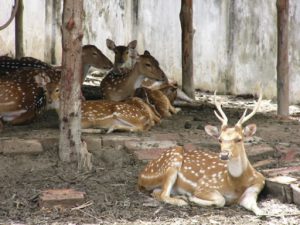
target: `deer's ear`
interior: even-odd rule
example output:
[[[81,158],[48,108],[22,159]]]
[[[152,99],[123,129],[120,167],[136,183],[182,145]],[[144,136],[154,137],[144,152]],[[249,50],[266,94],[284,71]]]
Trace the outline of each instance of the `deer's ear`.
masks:
[[[147,50],[145,50],[144,53],[144,55],[149,56],[151,55],[149,51]]]
[[[129,48],[134,49],[136,48],[137,44],[137,40],[132,40],[134,41],[131,41],[128,45]]]
[[[243,130],[244,137],[250,137],[254,135],[256,131],[257,127],[256,128],[256,124],[250,124],[246,126]]]
[[[219,137],[220,133],[217,127],[216,126],[206,125],[205,128],[206,133],[211,136],[217,138]]]
[[[113,51],[116,47],[114,42],[112,40],[108,39],[106,39],[106,44],[109,49]]]
[[[49,77],[47,75],[43,75],[39,74],[35,76],[34,75],[34,79],[38,86],[39,87],[43,87],[47,85],[47,83],[49,83],[51,81]]]

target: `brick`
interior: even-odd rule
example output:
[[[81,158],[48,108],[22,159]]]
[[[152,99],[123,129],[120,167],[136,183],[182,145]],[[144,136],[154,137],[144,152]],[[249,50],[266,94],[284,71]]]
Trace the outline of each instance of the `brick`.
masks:
[[[293,201],[293,192],[291,186],[291,184],[297,180],[297,179],[291,177],[285,176],[276,176],[278,177],[268,178],[266,179],[266,183],[264,191],[268,194],[272,196],[277,198],[283,202],[290,203],[294,202]]]
[[[112,134],[102,135],[102,145],[105,146],[111,146],[115,147],[120,145],[123,146],[124,146],[126,141],[139,141],[140,139],[141,138],[129,136],[125,136]]]
[[[264,174],[268,177],[273,177],[283,175],[287,175],[291,174],[295,172],[299,172],[300,170],[300,166],[293,166],[289,167],[285,167],[279,168],[268,169],[262,170],[263,174]]]
[[[163,140],[177,141],[181,138],[180,137],[177,133],[159,133],[157,134],[153,134],[152,138],[154,138],[152,139],[158,141]]]
[[[142,160],[151,160],[159,158],[159,157],[162,153],[171,148],[153,148],[149,149],[137,150],[133,152],[137,159]]]
[[[75,191],[77,190],[71,189],[50,189],[42,191],[39,197],[39,206],[42,207],[46,208],[59,207],[73,207],[77,205],[78,204],[82,204],[85,198],[85,192]]]
[[[293,202],[298,205],[300,206],[300,184],[298,180],[298,183],[294,184],[291,184],[291,186],[293,193]]]
[[[128,140],[130,141],[125,141],[125,147],[130,151],[142,150],[149,149],[158,149],[162,148],[163,149],[167,149],[172,147],[177,146],[177,145],[176,141],[163,141],[145,140]]]
[[[86,142],[87,146],[87,150],[91,152],[95,152],[100,150],[102,146],[102,141],[101,137],[84,136],[83,135],[83,140]]]
[[[299,156],[300,154],[300,148],[298,146],[294,145],[292,146],[278,145],[275,147],[277,151],[281,154],[280,160],[283,161],[288,162],[292,162],[296,160],[297,156]]]
[[[0,151],[4,154],[8,154],[6,155],[13,154],[38,154],[44,151],[41,143],[39,140],[33,139],[22,139],[14,138],[12,139],[0,140]]]
[[[266,166],[270,166],[273,165],[277,163],[277,160],[273,159],[265,159],[267,160],[262,160],[254,163],[251,165],[255,168],[264,167]]]
[[[83,134],[104,134],[107,132],[103,129],[96,129],[91,128],[87,129],[83,129],[81,130]]]
[[[258,161],[262,159],[266,159],[274,156],[276,152],[275,149],[268,145],[262,144],[264,145],[256,145],[248,146],[246,147],[246,151],[248,156],[251,161]]]

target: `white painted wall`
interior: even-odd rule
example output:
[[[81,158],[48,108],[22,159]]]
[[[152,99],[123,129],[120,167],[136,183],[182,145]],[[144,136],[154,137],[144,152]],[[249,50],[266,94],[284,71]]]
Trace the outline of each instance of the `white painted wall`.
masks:
[[[236,94],[254,93],[260,81],[264,87],[264,97],[271,99],[276,99],[276,68],[277,46],[276,9],[276,0],[196,0],[194,4],[194,27],[196,31],[194,38],[194,79],[196,88],[212,91],[216,89],[220,92],[228,92]],[[110,38],[118,44],[126,44],[134,39],[138,39],[138,49],[141,54],[146,48],[156,57],[169,77],[181,82],[181,30],[179,16],[181,0],[124,0],[94,1],[84,1],[85,16],[84,27],[85,34],[82,42],[96,45],[113,61],[113,53],[106,48],[105,38]],[[24,0],[25,8],[24,14],[25,30],[25,53],[44,60],[44,48],[50,43],[45,43],[45,31],[47,27],[45,23],[45,0]],[[300,62],[300,1],[290,0],[290,47],[289,51],[290,69],[290,100],[294,103],[300,103]],[[14,54],[14,25],[12,24],[5,30],[0,32],[0,54]],[[0,19],[2,23],[9,17],[12,4],[12,1],[0,0],[1,11]],[[56,56],[59,62],[61,56],[60,33],[58,29],[56,47]]]

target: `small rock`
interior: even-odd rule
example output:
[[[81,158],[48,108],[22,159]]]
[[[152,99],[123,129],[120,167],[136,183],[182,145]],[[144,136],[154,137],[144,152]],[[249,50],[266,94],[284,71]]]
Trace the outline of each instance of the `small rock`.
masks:
[[[192,128],[192,124],[191,123],[187,121],[184,126],[185,129],[191,129]]]

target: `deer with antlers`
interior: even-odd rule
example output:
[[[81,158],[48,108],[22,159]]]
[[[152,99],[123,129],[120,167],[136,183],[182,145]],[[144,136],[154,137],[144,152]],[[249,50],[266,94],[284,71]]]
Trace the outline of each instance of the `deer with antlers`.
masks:
[[[196,151],[185,152],[182,147],[176,147],[165,152],[157,159],[150,162],[143,170],[140,174],[138,180],[138,185],[140,189],[145,189],[152,192],[153,196],[157,199],[164,202],[180,206],[187,204],[186,200],[180,198],[177,194],[181,194],[187,196],[189,201],[193,202],[201,206],[213,206],[222,207],[225,205],[238,204],[258,215],[262,215],[263,211],[257,206],[257,198],[264,186],[265,182],[264,176],[253,168],[247,157],[244,145],[244,139],[254,134],[256,130],[256,124],[251,124],[244,127],[241,125],[254,116],[260,104],[262,97],[261,91],[259,98],[252,112],[246,116],[247,109],[234,127],[228,127],[228,120],[219,103],[215,100],[215,104],[219,113],[215,112],[216,117],[222,122],[221,131],[216,127],[209,125],[205,126],[205,131],[210,135],[218,139],[220,143],[221,152],[219,154],[194,150]],[[170,196],[172,192],[176,196]]]

